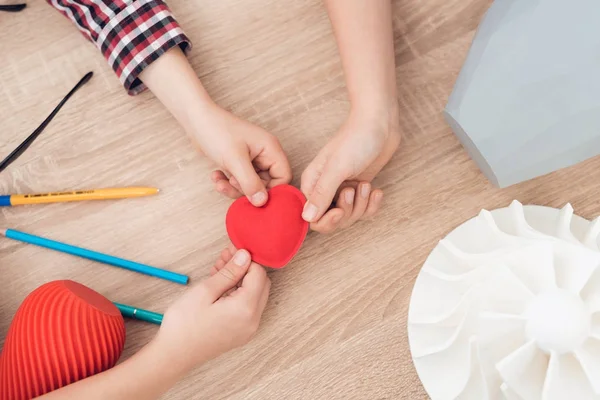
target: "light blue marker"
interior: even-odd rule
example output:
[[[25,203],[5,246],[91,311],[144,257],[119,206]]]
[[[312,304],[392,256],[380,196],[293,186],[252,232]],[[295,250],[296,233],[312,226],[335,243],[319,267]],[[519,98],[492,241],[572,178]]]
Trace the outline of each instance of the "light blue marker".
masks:
[[[188,282],[188,276],[166,270],[100,253],[36,236],[15,230],[9,229],[0,229],[0,235],[3,235],[11,239],[39,246],[91,260],[159,278],[181,284],[186,285]]]

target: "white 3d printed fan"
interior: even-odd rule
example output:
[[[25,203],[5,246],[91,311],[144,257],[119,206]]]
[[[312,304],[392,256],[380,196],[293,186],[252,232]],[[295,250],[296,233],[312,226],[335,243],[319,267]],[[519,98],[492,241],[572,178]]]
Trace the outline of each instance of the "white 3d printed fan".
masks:
[[[573,209],[569,204],[561,210],[538,206],[523,206],[515,200],[510,207],[482,213],[457,228],[441,241],[427,259],[415,283],[409,311],[408,332],[412,356],[421,381],[432,400],[456,399],[479,400],[577,400],[600,399],[600,249],[598,245],[600,219],[591,222],[573,214]]]

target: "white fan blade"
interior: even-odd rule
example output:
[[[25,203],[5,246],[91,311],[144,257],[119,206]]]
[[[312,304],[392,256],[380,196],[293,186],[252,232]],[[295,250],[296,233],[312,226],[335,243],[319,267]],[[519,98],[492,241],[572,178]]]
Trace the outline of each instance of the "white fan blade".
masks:
[[[480,249],[479,252],[489,252],[501,249],[519,247],[530,242],[530,239],[525,238],[521,238],[506,232],[499,227],[492,213],[486,210],[482,210],[475,219],[477,235],[481,236],[485,239],[481,239],[478,241],[488,243],[483,247],[486,249]]]
[[[504,314],[489,312],[483,312],[478,315],[478,326],[477,335],[480,347],[485,349],[488,346],[497,346],[499,340],[506,343],[513,342],[518,346],[513,348],[510,353],[525,343],[525,327],[527,320],[524,316],[517,316],[509,314]]]
[[[600,252],[593,251],[584,246],[576,245],[562,241],[558,241],[553,244],[555,257],[554,261],[557,286],[575,293],[579,293],[586,285],[593,275],[600,263]]]
[[[599,340],[600,340],[600,312],[597,312],[591,315],[591,337],[593,337]]]
[[[447,271],[454,274],[462,274],[467,273],[478,267],[477,260],[473,259],[469,254],[459,249],[447,239],[443,239],[439,241],[438,250],[445,260],[443,272],[451,266],[453,271]],[[435,268],[438,265],[431,265]]]
[[[544,290],[556,287],[556,274],[554,268],[554,254],[551,242],[545,241],[528,241],[517,247],[506,247],[487,253],[467,253],[461,250],[447,240],[441,240],[439,247],[453,265],[460,265],[461,270],[470,272],[489,265],[491,259],[506,266],[534,293],[538,293]]]
[[[600,234],[600,216],[592,221],[589,225],[584,238],[583,243],[591,249],[599,252],[600,248],[598,245],[598,237]]]
[[[600,268],[596,268],[592,275],[583,288],[580,293],[581,298],[583,299],[591,313],[594,313],[600,311]]]
[[[482,297],[481,310],[506,314],[519,315],[523,314],[526,310],[528,304],[534,297],[533,293],[515,276],[510,269],[503,265],[490,265],[488,277],[481,285],[481,292],[486,294]]]
[[[409,322],[418,323],[425,323],[443,319],[455,312],[456,309],[463,301],[468,292],[470,292],[480,279],[481,271],[474,270],[469,273],[457,276],[444,274],[431,268],[427,268],[422,270],[417,279],[413,290],[409,312]]]
[[[571,228],[572,219],[573,219],[574,210],[571,204],[567,203],[560,211],[557,221],[556,232],[556,236],[559,238],[567,241],[574,244],[580,245],[582,244],[573,234]]]
[[[481,234],[486,234],[491,242],[492,240],[495,244],[494,248],[500,248],[509,246],[522,245],[524,240],[522,238],[518,238],[511,234],[506,232],[499,227],[491,212],[483,209],[476,218]]]
[[[476,338],[471,338],[470,342],[471,360],[471,372],[470,377],[463,389],[456,399],[459,400],[469,400],[474,399],[491,400],[491,398],[488,390],[488,386],[486,381],[479,361],[480,357],[478,348],[479,348]]]
[[[580,400],[597,400],[598,398],[593,392],[589,381],[582,369],[578,361],[570,354],[559,355],[553,352],[550,357],[546,379],[544,385],[542,400],[563,400],[567,399]]]
[[[496,367],[506,385],[518,395],[525,399],[537,399],[541,398],[544,381],[548,364],[548,357],[539,349],[534,341],[530,341],[500,361]]]
[[[591,385],[594,391],[598,395],[600,395],[600,340],[594,338],[590,338],[580,348],[575,351],[575,358],[580,362],[581,366]]]
[[[547,235],[536,230],[530,226],[526,220],[522,204],[515,200],[509,207],[511,217],[509,221],[505,221],[503,227],[508,234],[519,236],[519,240],[525,240],[526,238],[532,240],[545,241],[551,243],[554,249],[554,262],[557,286],[577,293],[581,290],[590,277],[593,272],[600,263],[600,252],[591,250],[584,246],[578,241],[575,243],[571,243],[553,236]]]
[[[464,390],[469,381],[471,374],[471,362],[472,358],[471,353],[473,344],[472,339],[462,335],[456,343],[445,351],[421,358],[415,358],[414,361],[416,367],[423,382],[431,382],[435,384],[425,386],[430,398],[438,400],[455,400],[460,393]]]
[[[517,248],[510,251],[506,251],[494,258],[500,263],[506,265],[513,273],[532,293],[537,294],[545,290],[556,288],[556,273],[554,267],[554,257],[552,245],[547,242],[540,241]]]
[[[479,348],[480,364],[493,399],[499,398],[500,394],[498,391],[502,382],[502,380],[495,366],[502,359],[526,343],[525,330],[526,318],[519,316],[484,312],[479,314],[478,321],[477,335]],[[493,393],[495,389],[497,393]]]
[[[536,239],[546,239],[552,236],[544,234],[536,230],[530,226],[526,219],[523,206],[519,201],[515,200],[510,204],[509,208],[512,220],[512,228],[510,232],[506,232],[520,237]]]
[[[504,400],[522,400],[521,397],[520,397],[505,384],[500,385],[500,389],[504,397]]]
[[[431,323],[409,323],[408,327],[412,354],[414,358],[420,358],[444,351],[450,347],[458,340],[459,336],[469,337],[473,331],[476,317],[478,311],[476,302],[470,301],[471,295],[467,294],[464,300],[456,310],[445,319]]]

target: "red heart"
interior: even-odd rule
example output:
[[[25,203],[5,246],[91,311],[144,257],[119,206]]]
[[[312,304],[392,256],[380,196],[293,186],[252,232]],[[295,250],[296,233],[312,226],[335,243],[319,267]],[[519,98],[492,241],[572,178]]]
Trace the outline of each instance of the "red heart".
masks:
[[[299,250],[308,232],[309,224],[302,219],[301,215],[306,200],[303,194],[293,186],[287,185],[280,185],[270,190],[268,202],[263,207],[254,207],[245,196],[238,199],[230,207],[226,216],[226,226],[229,237],[236,248],[249,250],[254,262],[273,268],[282,268],[290,261]]]

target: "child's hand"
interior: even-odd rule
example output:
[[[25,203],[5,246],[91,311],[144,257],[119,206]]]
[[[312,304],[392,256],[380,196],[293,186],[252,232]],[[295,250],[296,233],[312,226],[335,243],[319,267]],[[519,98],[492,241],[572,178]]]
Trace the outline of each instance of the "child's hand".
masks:
[[[276,137],[259,127],[239,118],[214,104],[210,106],[210,110],[204,112],[196,128],[192,129],[192,135],[199,145],[202,151],[216,163],[220,169],[212,173],[211,177],[217,191],[231,198],[237,198],[245,194],[254,206],[263,206],[267,200],[267,188],[291,182],[292,172],[285,153]]]
[[[397,112],[393,106],[390,112],[383,115],[370,115],[353,112],[337,133],[309,165],[301,176],[301,188],[308,200],[304,208],[303,217],[306,221],[311,222],[311,229],[328,234],[338,228],[350,226],[359,219],[375,215],[382,201],[383,193],[380,189],[372,190],[370,182],[390,159],[400,143],[400,133]],[[328,210],[335,198],[335,207]]]
[[[218,191],[234,199],[245,194],[254,206],[262,206],[267,200],[267,188],[290,182],[292,177],[290,166],[284,151],[276,138],[261,128],[239,118],[215,104],[206,91],[179,46],[175,46],[143,70],[138,76],[162,102],[199,146],[201,150],[217,164],[220,170],[214,172],[212,178]]]
[[[240,249],[233,256],[230,252],[225,262],[219,262],[220,269],[212,271],[212,276],[193,287],[173,304],[167,311],[156,339],[158,346],[171,355],[174,365],[188,369],[239,346],[246,344],[256,332],[269,295],[270,281],[264,268],[257,264],[251,262],[249,252]]]
[[[374,216],[381,205],[383,197],[383,192],[379,189],[372,190],[371,183],[364,181],[359,182],[353,181],[347,181],[343,183],[335,197],[334,204],[317,222],[311,223],[311,229],[318,232],[326,234],[331,233],[338,229],[343,229],[348,227],[360,220],[370,218]]]

